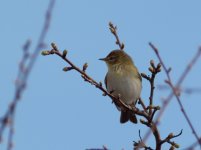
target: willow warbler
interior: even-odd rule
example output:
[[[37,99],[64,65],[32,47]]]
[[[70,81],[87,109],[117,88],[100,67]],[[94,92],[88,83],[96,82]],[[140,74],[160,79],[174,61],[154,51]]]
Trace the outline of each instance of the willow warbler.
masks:
[[[133,107],[135,103],[140,97],[140,95],[142,87],[142,80],[137,68],[136,67],[130,56],[122,50],[114,50],[108,54],[107,57],[99,59],[107,63],[108,71],[105,78],[105,84],[108,92],[109,92],[116,97],[120,97],[121,100],[128,105],[133,105]],[[129,111],[122,110],[117,106],[118,110],[122,111],[121,112],[120,121],[121,123],[125,123],[130,120],[132,122],[137,124],[137,120],[136,116],[133,112]]]

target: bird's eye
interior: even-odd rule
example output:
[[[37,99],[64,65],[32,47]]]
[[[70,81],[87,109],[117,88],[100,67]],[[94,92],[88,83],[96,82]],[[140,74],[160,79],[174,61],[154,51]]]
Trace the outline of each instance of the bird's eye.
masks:
[[[109,59],[110,61],[114,61],[115,59],[115,57],[110,57]]]

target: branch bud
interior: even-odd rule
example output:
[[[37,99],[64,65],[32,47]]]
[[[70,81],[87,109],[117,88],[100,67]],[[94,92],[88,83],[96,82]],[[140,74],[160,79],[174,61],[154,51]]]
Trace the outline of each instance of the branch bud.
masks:
[[[110,27],[109,30],[110,28],[111,33],[115,34],[113,33],[115,33],[115,29]]]
[[[85,72],[88,66],[88,64],[86,63],[83,65],[83,69],[81,69]]]
[[[171,146],[169,150],[174,150],[176,148],[173,146]]]
[[[144,78],[148,78],[148,77],[145,73],[141,73],[141,76]]]
[[[107,96],[107,94],[105,93],[101,94],[104,96]]]
[[[72,70],[74,68],[72,67],[64,67],[63,70],[64,71],[66,72]]]
[[[156,110],[160,110],[160,106],[156,106]]]
[[[181,147],[180,146],[179,144],[175,143],[174,142],[174,147],[177,148]]]
[[[146,121],[142,119],[140,119],[140,121],[142,124],[146,124]]]
[[[151,59],[150,64],[154,69],[155,67],[155,65],[154,60],[152,60]]]
[[[58,51],[58,49],[55,43],[51,43],[52,48],[56,51]]]
[[[64,58],[65,58],[68,52],[67,50],[64,50],[62,56]]]
[[[41,52],[41,55],[45,56],[50,54],[51,53],[47,50],[45,50]]]
[[[170,139],[174,137],[174,134],[172,133],[170,133],[167,138]]]
[[[152,73],[154,73],[155,69],[153,67],[149,67],[149,71]]]
[[[161,68],[157,68],[157,72],[161,72]]]
[[[161,63],[158,63],[157,67],[158,69],[161,68]]]
[[[109,22],[109,26],[112,27],[113,26],[112,22]]]

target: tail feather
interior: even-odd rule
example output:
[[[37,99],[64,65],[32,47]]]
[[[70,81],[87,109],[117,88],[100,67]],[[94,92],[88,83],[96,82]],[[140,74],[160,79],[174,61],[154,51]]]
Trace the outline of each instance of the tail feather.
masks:
[[[136,124],[137,122],[137,120],[136,115],[128,111],[121,111],[120,122],[121,123],[125,123],[130,120],[132,122]]]
[[[125,123],[129,120],[130,116],[127,112],[121,111],[120,122],[121,123]]]

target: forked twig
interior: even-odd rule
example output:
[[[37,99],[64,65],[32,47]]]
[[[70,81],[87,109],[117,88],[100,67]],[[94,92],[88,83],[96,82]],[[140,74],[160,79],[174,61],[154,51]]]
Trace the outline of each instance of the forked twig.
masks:
[[[192,68],[193,67],[200,57],[201,56],[201,52],[200,47],[197,52],[193,58],[192,58],[188,64],[179,78],[179,79],[175,87],[177,89],[179,89],[184,80],[190,72]],[[174,95],[174,93],[172,92],[166,97],[168,98],[165,98],[162,104],[160,111],[157,115],[154,122],[157,126],[159,122],[159,121],[161,118],[167,107],[171,101]],[[151,134],[151,130],[148,130],[144,136],[143,139],[144,142],[148,139]],[[169,71],[172,69],[170,68],[167,70]]]
[[[53,43],[51,44],[52,48],[53,49],[49,50],[42,51],[42,55],[47,56],[45,55],[50,55],[55,54],[61,58],[71,66],[68,66],[66,67],[62,70],[67,71],[74,70],[80,73],[82,78],[87,82],[93,85],[104,93],[104,95],[105,95],[109,96],[114,103],[119,107],[128,111],[131,111],[136,114],[145,118],[145,120],[141,119],[140,120],[141,123],[145,125],[151,129],[155,138],[156,144],[156,150],[161,150],[161,146],[162,146],[160,134],[157,127],[153,122],[153,118],[156,112],[156,111],[160,109],[160,107],[156,106],[150,106],[146,107],[142,101],[140,102],[144,105],[143,109],[153,110],[151,114],[147,113],[147,111],[141,110],[140,110],[134,106],[131,106],[126,104],[118,97],[113,96],[112,93],[108,92],[105,88],[104,89],[101,82],[99,82],[99,83],[89,76],[86,72],[87,67],[86,62],[83,66],[82,69],[81,69],[72,63],[66,56],[67,53],[65,49],[62,54],[56,46],[57,45]],[[156,65],[159,66],[154,68],[149,72],[152,72],[154,74],[158,74],[156,73],[160,72],[160,65]],[[150,80],[150,82],[154,82],[154,80]]]
[[[160,55],[159,54],[158,49],[151,43],[149,43],[149,44],[154,51],[160,62],[166,74],[168,79],[166,81],[167,84],[171,87],[172,91],[174,94],[180,107],[181,111],[183,114],[188,124],[192,131],[192,132],[199,143],[201,148],[201,142],[199,141],[199,137],[193,125],[190,120],[190,119],[187,114],[181,101],[177,90],[176,89],[178,88],[174,88],[177,86],[174,86],[171,80],[170,73],[170,69],[167,69],[167,68],[164,63]],[[201,50],[201,49],[199,50],[200,52]]]
[[[119,46],[120,50],[123,50],[125,46],[122,42],[121,43],[117,33],[117,26],[114,26],[112,22],[109,22],[109,28],[111,32],[115,37],[116,38],[116,42],[115,43]]]
[[[153,121],[153,120],[155,113],[161,108],[158,106],[153,106],[154,84],[155,75],[161,71],[161,65],[159,64],[155,66],[154,61],[151,61],[149,70],[151,73],[151,77],[148,76],[144,73],[141,74],[141,76],[149,81],[150,83],[151,90],[149,99],[150,99],[149,104],[150,105],[146,106],[140,97],[138,103],[142,105],[143,110],[141,110],[137,108],[133,105],[133,106],[128,105],[123,102],[120,97],[116,97],[114,96],[104,88],[103,87],[101,82],[99,82],[99,83],[89,76],[86,72],[88,65],[86,62],[81,69],[75,65],[65,56],[67,56],[67,52],[65,49],[62,54],[57,47],[55,43],[51,43],[52,49],[43,51],[42,52],[41,54],[45,56],[55,54],[61,58],[71,66],[64,67],[63,70],[66,71],[74,70],[81,74],[81,76],[84,80],[92,85],[93,85],[104,93],[103,95],[106,96],[106,95],[110,97],[113,102],[119,107],[127,111],[131,111],[131,112],[136,114],[137,115],[144,117],[144,119],[140,119],[140,122],[150,128],[155,138],[156,146],[155,144],[155,149],[157,150],[161,150],[161,148],[164,143],[168,143],[174,148],[178,148],[178,144],[175,143],[170,140],[174,138],[181,135],[182,134],[179,134],[175,136],[174,135],[163,140],[161,139],[159,131],[156,125]],[[110,29],[110,30],[115,37],[116,39],[116,44],[119,45],[120,49],[123,50],[124,46],[119,40],[119,38],[116,31],[117,28],[111,23],[109,23]],[[139,133],[140,141],[138,142],[134,142],[134,149],[137,149],[141,147],[148,150],[152,150],[152,148],[145,145],[144,142],[141,137],[140,132]]]
[[[15,85],[15,90],[14,97],[7,110],[0,120],[0,139],[2,142],[3,134],[4,130],[5,130],[7,126],[9,129],[7,146],[7,150],[11,150],[13,147],[13,140],[15,117],[17,107],[18,103],[21,98],[24,91],[26,87],[28,78],[31,72],[36,60],[41,48],[44,47],[44,40],[47,34],[49,27],[51,19],[53,7],[55,2],[55,0],[50,0],[50,2],[47,10],[46,13],[45,21],[41,32],[39,37],[37,45],[34,51],[32,56],[30,56],[29,51],[30,46],[31,42],[30,40],[27,41],[23,47],[23,55],[20,63],[17,77]],[[28,65],[26,65],[26,64],[28,60]]]

